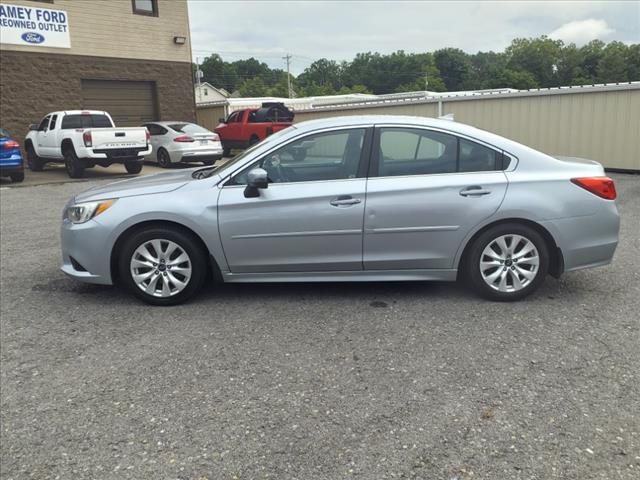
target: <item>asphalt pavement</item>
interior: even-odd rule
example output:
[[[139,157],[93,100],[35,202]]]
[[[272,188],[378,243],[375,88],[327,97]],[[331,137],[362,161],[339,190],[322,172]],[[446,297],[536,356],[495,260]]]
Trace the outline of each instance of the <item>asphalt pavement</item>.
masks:
[[[622,220],[620,244],[612,265],[568,274],[557,280],[550,277],[539,291],[524,302],[506,304],[483,301],[457,284],[417,282],[248,285],[214,285],[189,304],[168,308],[148,307],[116,288],[84,285],[67,278],[59,271],[59,227],[63,205],[70,196],[106,180],[0,189],[0,421],[1,479],[342,479],[635,479],[640,475],[640,176],[616,174]]]

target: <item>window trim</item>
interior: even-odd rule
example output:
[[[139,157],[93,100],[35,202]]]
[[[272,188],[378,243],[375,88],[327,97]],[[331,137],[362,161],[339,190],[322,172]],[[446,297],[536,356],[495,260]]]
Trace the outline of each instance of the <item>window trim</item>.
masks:
[[[245,184],[236,184],[234,180],[236,176],[249,167],[263,160],[266,156],[271,154],[275,151],[297,141],[302,140],[307,137],[315,135],[337,132],[347,130],[364,130],[364,135],[360,158],[356,175],[354,178],[346,178],[326,180],[319,180],[288,182],[280,182],[272,185],[283,185],[306,184],[356,180],[365,179],[368,177],[371,164],[371,154],[374,137],[374,127],[371,125],[348,125],[350,126],[332,127],[320,130],[305,132],[291,139],[285,143],[278,145],[254,158],[225,177],[219,184],[222,188],[239,187],[246,188]]]
[[[394,178],[442,175],[476,174],[481,173],[504,172],[514,170],[518,162],[517,156],[482,140],[462,134],[458,132],[440,128],[421,125],[403,124],[376,124],[370,160],[371,166],[368,178]],[[419,130],[450,135],[456,138],[456,172],[429,173],[413,175],[409,174],[404,175],[382,176],[378,175],[379,169],[380,137],[382,129],[405,129]],[[470,171],[460,171],[459,165],[460,159],[460,138],[472,142],[473,142],[490,149],[496,153],[499,157],[496,162],[496,169],[492,170]],[[508,155],[512,160],[506,169],[504,168],[503,155]]]
[[[158,0],[151,0],[152,4],[152,11],[150,12],[146,10],[138,9],[136,5],[136,0],[132,0],[132,10],[133,14],[154,17],[159,17],[158,4]]]

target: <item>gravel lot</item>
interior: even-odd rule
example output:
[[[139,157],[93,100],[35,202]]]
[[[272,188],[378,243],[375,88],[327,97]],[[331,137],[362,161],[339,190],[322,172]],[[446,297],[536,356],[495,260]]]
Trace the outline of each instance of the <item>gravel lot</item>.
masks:
[[[10,479],[323,479],[354,477],[373,479],[640,479],[640,176],[616,175],[622,221],[621,242],[612,266],[565,275],[559,281],[550,278],[536,295],[516,305],[483,302],[457,285],[437,283],[218,285],[187,305],[170,308],[149,308],[116,288],[81,285],[59,273],[59,221],[66,198],[99,182],[73,183],[1,190],[1,478]]]

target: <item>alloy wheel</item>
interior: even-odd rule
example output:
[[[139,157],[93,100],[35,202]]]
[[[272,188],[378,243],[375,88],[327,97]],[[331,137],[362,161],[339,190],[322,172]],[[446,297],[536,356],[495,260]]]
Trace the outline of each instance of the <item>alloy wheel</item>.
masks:
[[[483,279],[491,288],[500,292],[516,292],[525,288],[537,277],[540,260],[538,250],[532,241],[522,235],[508,234],[496,238],[490,242],[483,251],[480,257],[479,267]]]
[[[192,275],[192,265],[190,257],[182,247],[176,243],[165,239],[154,239],[143,242],[134,252],[130,261],[130,270],[133,281],[142,291],[151,296],[164,298],[176,295],[186,288]]]

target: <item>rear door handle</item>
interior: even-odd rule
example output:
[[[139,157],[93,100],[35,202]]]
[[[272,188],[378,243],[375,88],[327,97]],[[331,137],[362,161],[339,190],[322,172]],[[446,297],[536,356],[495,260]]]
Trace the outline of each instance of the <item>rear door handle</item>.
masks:
[[[480,186],[471,186],[463,189],[458,193],[462,196],[481,196],[486,195],[491,193],[491,190],[488,190],[484,189]]]
[[[331,202],[329,203],[334,206],[347,206],[361,203],[361,200],[348,195],[343,195],[329,201]]]

